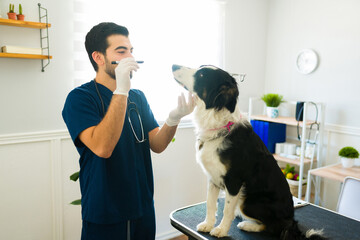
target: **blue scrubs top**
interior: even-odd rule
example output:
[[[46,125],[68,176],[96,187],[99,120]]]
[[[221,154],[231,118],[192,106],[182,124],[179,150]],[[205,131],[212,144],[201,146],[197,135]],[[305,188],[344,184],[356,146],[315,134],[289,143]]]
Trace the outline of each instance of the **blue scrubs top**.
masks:
[[[146,141],[142,143],[137,143],[130,125],[128,118],[129,114],[135,132],[141,141],[142,136],[140,123],[137,112],[129,109],[134,108],[134,104],[128,104],[123,130],[120,138],[110,158],[105,159],[97,156],[79,140],[78,136],[84,130],[90,127],[99,124],[103,117],[102,105],[96,90],[94,81],[91,81],[81,86],[76,88],[69,93],[64,106],[62,114],[72,139],[80,155],[80,186],[82,197],[82,218],[87,221],[100,224],[111,224],[126,220],[130,220],[139,218],[145,213],[149,211],[153,208],[153,195],[154,191],[152,166],[148,136],[148,132],[159,126],[155,119],[146,99],[144,94],[139,90],[130,89],[128,100],[135,103],[142,121]],[[100,93],[103,100],[106,112],[111,100],[113,93],[107,88],[101,84],[97,84]]]

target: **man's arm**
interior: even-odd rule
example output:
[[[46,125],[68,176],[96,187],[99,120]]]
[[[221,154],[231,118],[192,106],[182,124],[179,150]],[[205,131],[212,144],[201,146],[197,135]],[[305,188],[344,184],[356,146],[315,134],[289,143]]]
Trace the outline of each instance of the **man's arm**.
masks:
[[[127,105],[127,99],[130,88],[130,72],[138,70],[138,66],[134,58],[129,57],[121,60],[115,70],[116,82],[116,88],[114,92],[108,109],[102,121],[98,125],[86,129],[79,134],[79,139],[94,153],[98,156],[104,158],[108,158],[111,156],[114,149],[120,138],[123,128]]]
[[[86,129],[79,134],[79,139],[94,153],[98,156],[104,158],[109,158],[111,155],[121,135],[123,127],[127,104],[127,97],[123,95],[114,94],[111,101],[108,109],[105,116],[101,122],[96,126],[90,127]]]
[[[164,151],[172,140],[175,134],[177,129],[177,125],[175,126],[169,127],[166,123],[160,128],[158,127],[149,132],[149,137],[150,147],[152,151],[156,153],[160,153]]]

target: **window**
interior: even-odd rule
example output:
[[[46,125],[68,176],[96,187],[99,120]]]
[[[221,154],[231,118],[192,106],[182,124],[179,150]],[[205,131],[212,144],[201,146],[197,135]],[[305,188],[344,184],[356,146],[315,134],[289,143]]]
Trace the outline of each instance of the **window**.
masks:
[[[134,49],[133,55],[136,59],[145,61],[134,75],[131,87],[141,89],[145,94],[157,120],[161,122],[165,120],[171,110],[176,107],[177,97],[183,90],[173,79],[171,68],[172,64],[177,64],[192,67],[198,67],[205,64],[209,64],[222,67],[223,51],[222,16],[221,2],[214,0],[149,0],[114,1],[104,0],[100,2],[91,0],[77,0],[74,4],[75,15],[74,34],[75,61],[74,65],[76,77],[75,85],[79,85],[92,79],[95,74],[88,59],[84,45],[85,36],[92,26],[104,21],[110,21],[127,27],[130,33],[129,37]]]

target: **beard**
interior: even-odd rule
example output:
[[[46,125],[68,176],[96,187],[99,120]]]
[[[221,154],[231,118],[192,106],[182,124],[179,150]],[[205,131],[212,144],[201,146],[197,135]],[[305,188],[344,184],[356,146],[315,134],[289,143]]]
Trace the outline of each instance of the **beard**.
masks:
[[[114,67],[115,65],[111,63],[112,62],[108,60],[106,56],[105,57],[105,71],[112,79],[116,80],[115,69],[117,67]],[[132,70],[130,73],[130,80],[132,77]]]
[[[115,80],[116,78],[115,73],[115,69],[113,65],[112,63],[111,65],[111,61],[109,61],[105,56],[105,71],[111,78]]]

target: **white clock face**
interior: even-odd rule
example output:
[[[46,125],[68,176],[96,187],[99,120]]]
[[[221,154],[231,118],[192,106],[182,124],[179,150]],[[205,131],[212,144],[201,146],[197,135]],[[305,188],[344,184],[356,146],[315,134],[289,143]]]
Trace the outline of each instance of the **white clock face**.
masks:
[[[296,65],[299,72],[303,74],[308,74],[314,71],[316,68],[318,64],[318,59],[317,55],[313,50],[309,49],[304,49],[306,50],[303,50],[299,53],[296,61]]]

